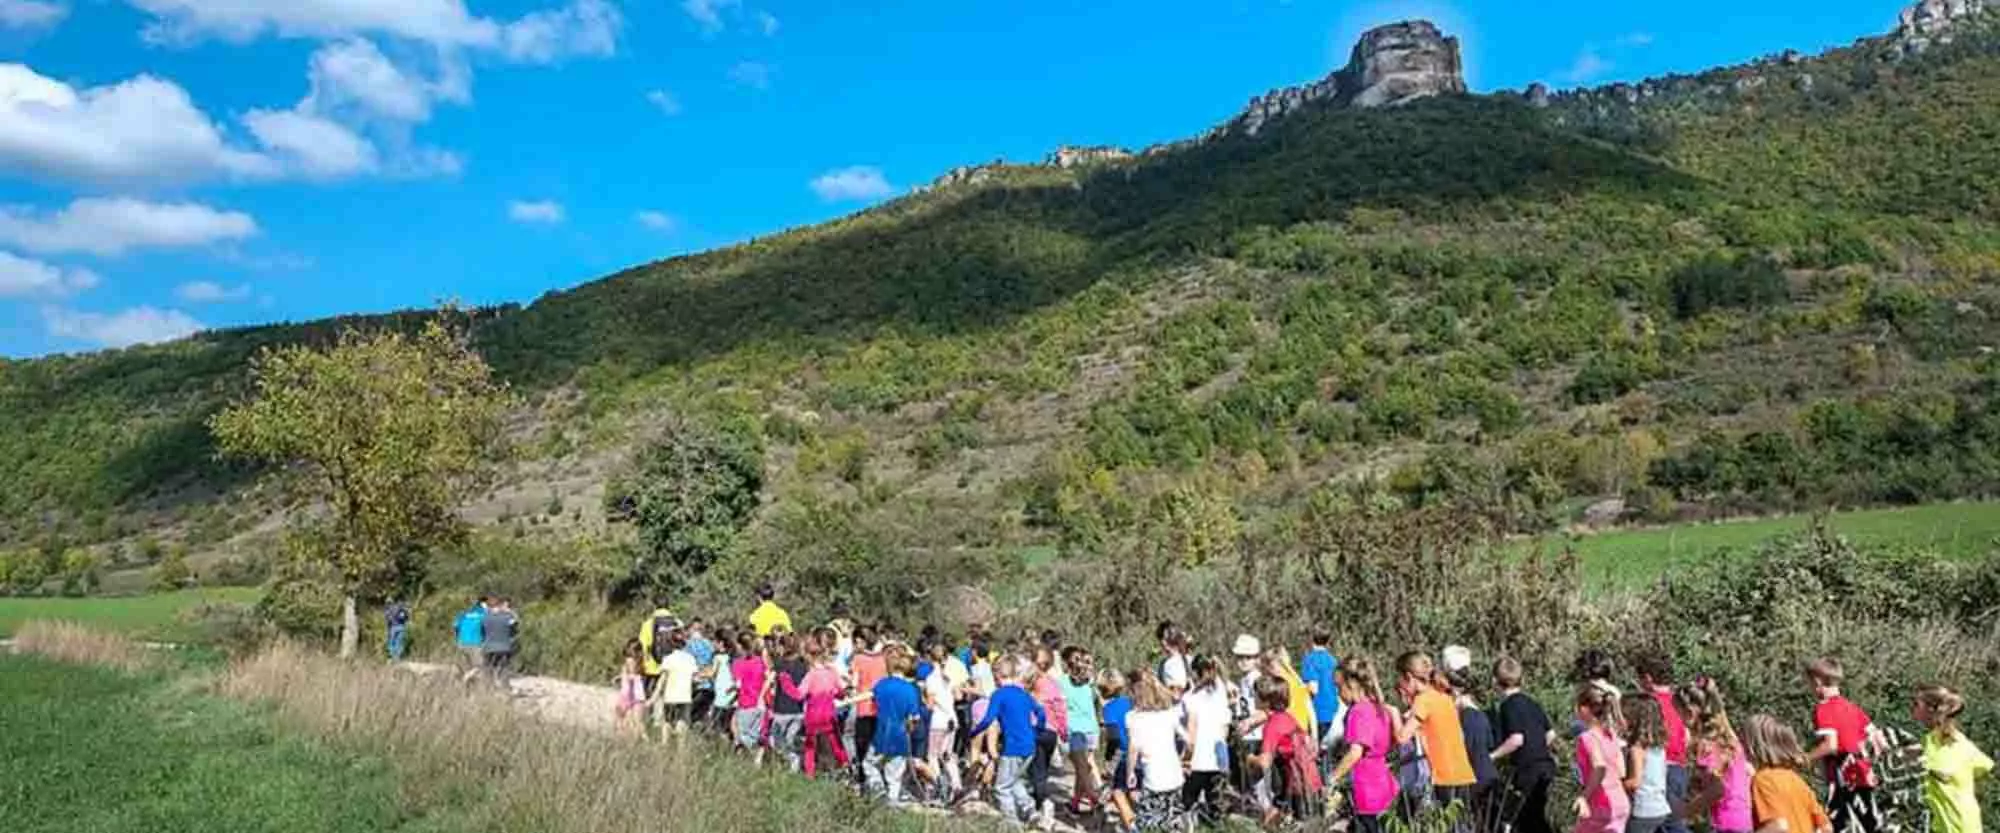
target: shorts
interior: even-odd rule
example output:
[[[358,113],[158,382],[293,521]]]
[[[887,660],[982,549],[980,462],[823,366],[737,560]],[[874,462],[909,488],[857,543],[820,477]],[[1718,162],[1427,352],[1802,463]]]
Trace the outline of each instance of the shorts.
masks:
[[[1068,735],[1068,751],[1072,754],[1090,753],[1096,750],[1099,742],[1099,734],[1095,732],[1071,731]]]
[[[1122,751],[1111,760],[1108,776],[1109,788],[1115,792],[1125,792],[1130,790],[1132,785],[1127,773],[1127,761],[1126,754]]]
[[[733,735],[737,744],[744,748],[756,748],[762,745],[765,712],[763,708],[738,709],[733,716]]]
[[[507,670],[514,655],[514,651],[488,651],[482,650],[485,666],[490,669],[499,670]]]
[[[691,717],[692,703],[665,703],[662,707],[662,721],[669,725],[685,725]]]

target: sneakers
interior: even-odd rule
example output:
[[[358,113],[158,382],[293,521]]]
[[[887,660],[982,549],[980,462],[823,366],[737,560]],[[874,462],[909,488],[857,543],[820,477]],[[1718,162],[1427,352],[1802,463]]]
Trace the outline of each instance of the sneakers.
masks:
[[[1055,827],[1055,820],[1054,816],[1055,804],[1054,800],[1046,800],[1041,803],[1036,825],[1039,830],[1046,831],[1052,831]]]

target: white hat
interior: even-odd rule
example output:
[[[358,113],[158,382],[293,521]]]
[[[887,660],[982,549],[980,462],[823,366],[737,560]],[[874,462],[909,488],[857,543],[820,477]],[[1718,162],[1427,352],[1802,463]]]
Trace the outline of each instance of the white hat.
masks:
[[[1236,637],[1231,653],[1238,658],[1255,658],[1261,655],[1261,644],[1257,638],[1248,634],[1242,634]]]
[[[1472,663],[1472,654],[1468,648],[1458,645],[1453,645],[1443,648],[1442,653],[1443,667],[1448,672],[1456,672],[1468,668]]]

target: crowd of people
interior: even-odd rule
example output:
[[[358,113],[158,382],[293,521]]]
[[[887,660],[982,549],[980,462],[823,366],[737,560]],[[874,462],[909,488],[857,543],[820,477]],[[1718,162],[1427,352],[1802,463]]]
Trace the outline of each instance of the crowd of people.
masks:
[[[1692,825],[1720,833],[1982,833],[1975,783],[1993,764],[1958,726],[1963,698],[1935,684],[1914,690],[1911,717],[1925,728],[1919,739],[1884,728],[1842,694],[1843,668],[1833,657],[1812,662],[1802,676],[1817,698],[1811,729],[1802,735],[1769,714],[1733,721],[1718,683],[1701,675],[1680,684],[1664,657],[1644,658],[1622,679],[1605,652],[1587,651],[1577,660],[1571,711],[1553,716],[1523,689],[1523,665],[1503,656],[1477,670],[1466,648],[1404,653],[1386,668],[1365,657],[1335,658],[1329,634],[1316,634],[1295,664],[1286,648],[1239,635],[1223,657],[1198,653],[1187,633],[1170,623],[1158,626],[1158,659],[1131,671],[1100,667],[1091,651],[1044,631],[1003,638],[978,628],[957,639],[928,627],[914,637],[839,614],[825,626],[797,630],[767,585],[743,627],[680,619],[661,603],[624,648],[614,710],[622,731],[672,742],[693,730],[712,731],[759,764],[774,760],[809,777],[842,778],[889,803],[950,807],[977,797],[1014,824],[1052,828],[1061,802],[1073,821],[1103,820],[1122,831],[1184,829],[1244,813],[1270,826],[1344,818],[1355,833],[1383,833],[1389,819],[1438,818],[1455,833],[1552,833],[1550,795],[1560,778],[1573,778],[1576,833],[1686,833]],[[503,601],[460,631],[489,645],[497,622],[509,655],[516,623]],[[503,674],[507,663],[483,659],[474,668]],[[1060,768],[1071,781],[1060,803],[1054,775]],[[1824,792],[1809,787],[1806,771],[1816,772]]]

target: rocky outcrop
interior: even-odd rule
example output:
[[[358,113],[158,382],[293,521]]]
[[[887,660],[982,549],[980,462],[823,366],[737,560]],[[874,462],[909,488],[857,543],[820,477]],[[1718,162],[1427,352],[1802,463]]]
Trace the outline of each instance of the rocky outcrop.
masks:
[[[934,180],[929,185],[918,188],[917,193],[954,186],[981,184],[989,180],[999,168],[1005,165],[1004,160],[996,160],[991,163],[980,165],[971,165],[954,167]]]
[[[1985,0],[1918,0],[1912,5],[1904,9],[1900,17],[1897,35],[1906,38],[1933,38],[1947,32],[1960,21],[1983,12],[1986,6]]]
[[[1065,145],[1057,148],[1045,158],[1044,164],[1055,167],[1066,169],[1133,158],[1133,154],[1125,149],[1112,146],[1102,146],[1082,147]]]
[[[1445,35],[1429,21],[1407,21],[1375,28],[1362,35],[1345,67],[1316,82],[1277,90],[1253,98],[1238,116],[1211,132],[1204,140],[1230,135],[1257,136],[1273,122],[1309,106],[1322,104],[1366,108],[1393,106],[1436,95],[1466,93],[1459,40]]]

